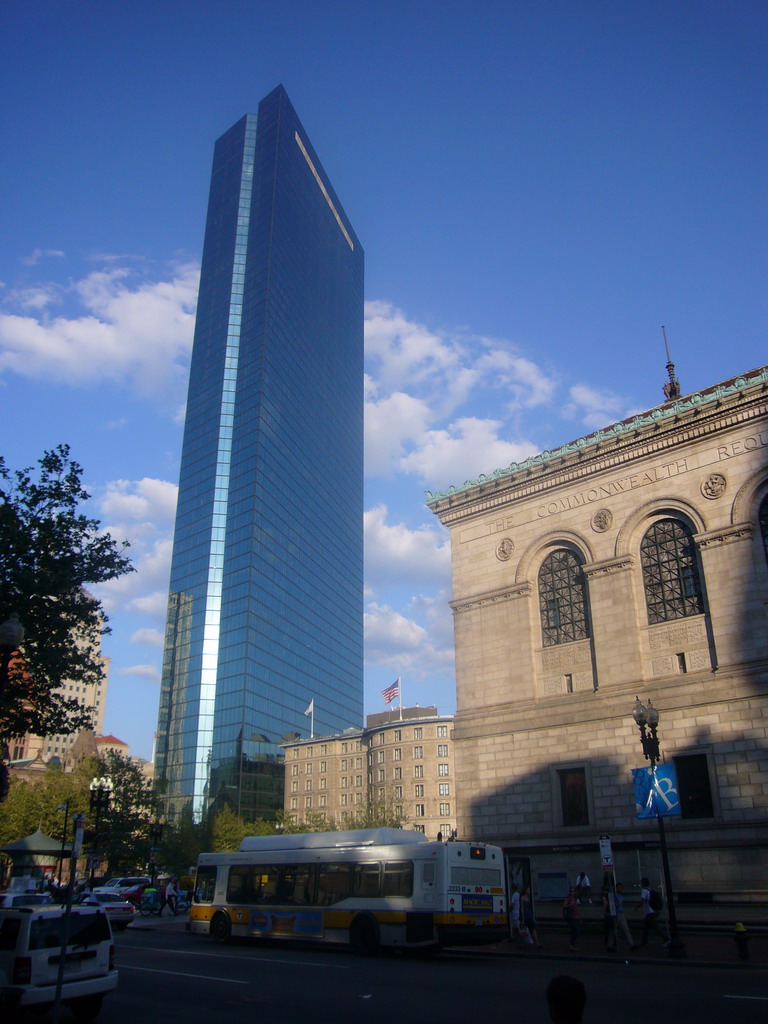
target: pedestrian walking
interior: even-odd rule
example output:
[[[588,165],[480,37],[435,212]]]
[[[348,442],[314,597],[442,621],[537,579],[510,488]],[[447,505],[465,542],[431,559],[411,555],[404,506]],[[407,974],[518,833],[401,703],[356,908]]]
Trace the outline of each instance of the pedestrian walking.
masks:
[[[511,936],[510,941],[515,942],[520,939],[520,895],[518,886],[513,882],[510,889],[509,904],[509,920],[511,932]]]
[[[531,887],[527,886],[520,899],[521,917],[522,924],[527,929],[533,944],[538,948],[543,948],[538,937],[532,897]]]
[[[569,928],[570,951],[577,951],[576,943],[581,929],[581,922],[579,912],[579,902],[576,887],[572,887],[563,902],[562,909],[563,917]]]
[[[622,933],[632,951],[636,950],[637,946],[634,942],[629,926],[624,913],[624,888],[623,883],[617,882],[614,896],[616,913],[615,926],[615,943],[616,949],[618,952],[619,941],[618,943],[619,933]]]
[[[178,890],[176,885],[177,878],[171,878],[165,887],[158,916],[162,916],[163,911],[166,905],[170,906],[173,916],[177,916],[177,911],[176,907],[178,896]]]
[[[606,949],[610,951],[616,951],[617,947],[616,922],[616,908],[615,895],[611,892],[609,880],[605,879],[601,891],[601,901],[603,913],[603,920],[604,942]]]
[[[582,871],[577,877],[575,882],[575,886],[579,902],[588,901],[591,905],[591,885],[590,880],[586,873]]]
[[[643,913],[642,935],[640,945],[648,945],[648,936],[652,932],[659,936],[665,945],[666,937],[659,924],[658,914],[660,898],[650,887],[649,879],[644,876],[641,880],[641,894],[639,907]]]
[[[581,1024],[587,999],[584,985],[580,980],[568,975],[560,975],[552,978],[546,987],[546,997],[550,1019],[556,1024]]]

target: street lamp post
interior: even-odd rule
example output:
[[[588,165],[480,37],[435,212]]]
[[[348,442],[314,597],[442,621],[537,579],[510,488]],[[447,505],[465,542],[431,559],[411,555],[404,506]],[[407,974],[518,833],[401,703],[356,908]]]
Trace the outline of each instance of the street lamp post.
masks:
[[[94,853],[91,861],[90,884],[92,888],[95,872],[95,860],[98,855],[100,818],[102,812],[107,812],[114,787],[111,778],[102,777],[93,779],[89,786],[90,792],[90,809],[95,812]]]
[[[60,892],[64,888],[62,881],[63,865],[66,839],[67,835],[67,830],[69,807],[69,801],[57,806],[57,810],[64,810],[64,823],[63,828],[60,854],[57,872]]]
[[[18,613],[14,612],[9,617],[0,627],[0,701],[3,696],[9,680],[10,663],[13,655],[18,649],[24,637],[24,629],[20,622]]]
[[[657,809],[657,817],[664,883],[667,899],[670,941],[668,949],[670,958],[684,959],[686,955],[685,947],[679,935],[674,900],[663,816],[659,814]],[[650,761],[651,769],[655,776],[656,765],[660,760],[660,744],[658,736],[659,713],[650,700],[646,709],[637,696],[632,714],[640,732],[641,742],[645,758]]]
[[[151,884],[154,888],[155,879],[157,868],[156,861],[157,849],[162,839],[164,825],[160,822],[153,822],[150,826],[149,832],[150,840],[150,866]]]

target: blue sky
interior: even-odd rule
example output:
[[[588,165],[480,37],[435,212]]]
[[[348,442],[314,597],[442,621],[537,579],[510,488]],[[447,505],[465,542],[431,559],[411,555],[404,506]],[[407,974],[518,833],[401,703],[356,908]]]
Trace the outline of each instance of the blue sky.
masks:
[[[16,0],[0,12],[3,153],[0,162],[0,385],[3,453],[12,468],[33,463],[45,449],[66,441],[85,470],[94,512],[118,539],[129,538],[138,572],[101,592],[114,628],[103,649],[112,659],[105,727],[146,758],[152,751],[186,380],[213,142],[279,82],[284,85],[366,251],[366,712],[383,709],[379,691],[400,674],[406,701],[455,711],[448,537],[424,505],[424,494],[498,468],[661,402],[666,362],[660,325],[664,323],[684,394],[764,364],[766,251],[766,86],[768,7],[756,0],[605,0],[410,0],[84,2]]]

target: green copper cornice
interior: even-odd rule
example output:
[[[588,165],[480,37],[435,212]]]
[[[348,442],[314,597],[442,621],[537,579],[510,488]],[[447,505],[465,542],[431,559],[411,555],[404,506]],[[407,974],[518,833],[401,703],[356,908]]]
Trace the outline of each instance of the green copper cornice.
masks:
[[[665,404],[563,445],[555,450],[546,450],[519,463],[513,462],[508,466],[488,474],[480,474],[476,480],[467,480],[461,486],[453,485],[446,490],[438,492],[426,491],[425,498],[428,505],[487,483],[493,482],[582,450],[636,430],[721,400],[756,385],[768,383],[768,365],[755,371]]]

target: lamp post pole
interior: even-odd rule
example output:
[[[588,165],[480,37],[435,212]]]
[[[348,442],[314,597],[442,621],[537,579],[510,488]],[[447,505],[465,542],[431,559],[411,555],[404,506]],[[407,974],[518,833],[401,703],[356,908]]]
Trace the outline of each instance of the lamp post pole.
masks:
[[[103,777],[93,779],[89,786],[90,792],[90,809],[96,812],[94,840],[94,853],[91,860],[90,884],[92,888],[95,874],[95,862],[98,852],[100,838],[99,833],[101,812],[108,809],[114,786],[111,779]]]
[[[664,884],[667,900],[670,942],[668,947],[670,958],[683,959],[686,955],[685,947],[679,935],[674,900],[663,816],[659,814],[657,806],[657,817]],[[659,713],[650,700],[646,709],[637,697],[633,711],[633,718],[639,729],[644,756],[649,761],[655,779],[655,769],[660,760],[660,744],[658,736]]]
[[[64,810],[64,821],[59,861],[57,871],[60,892],[63,888],[62,879],[63,865],[67,830],[69,807],[69,802],[57,805],[57,810]]]

